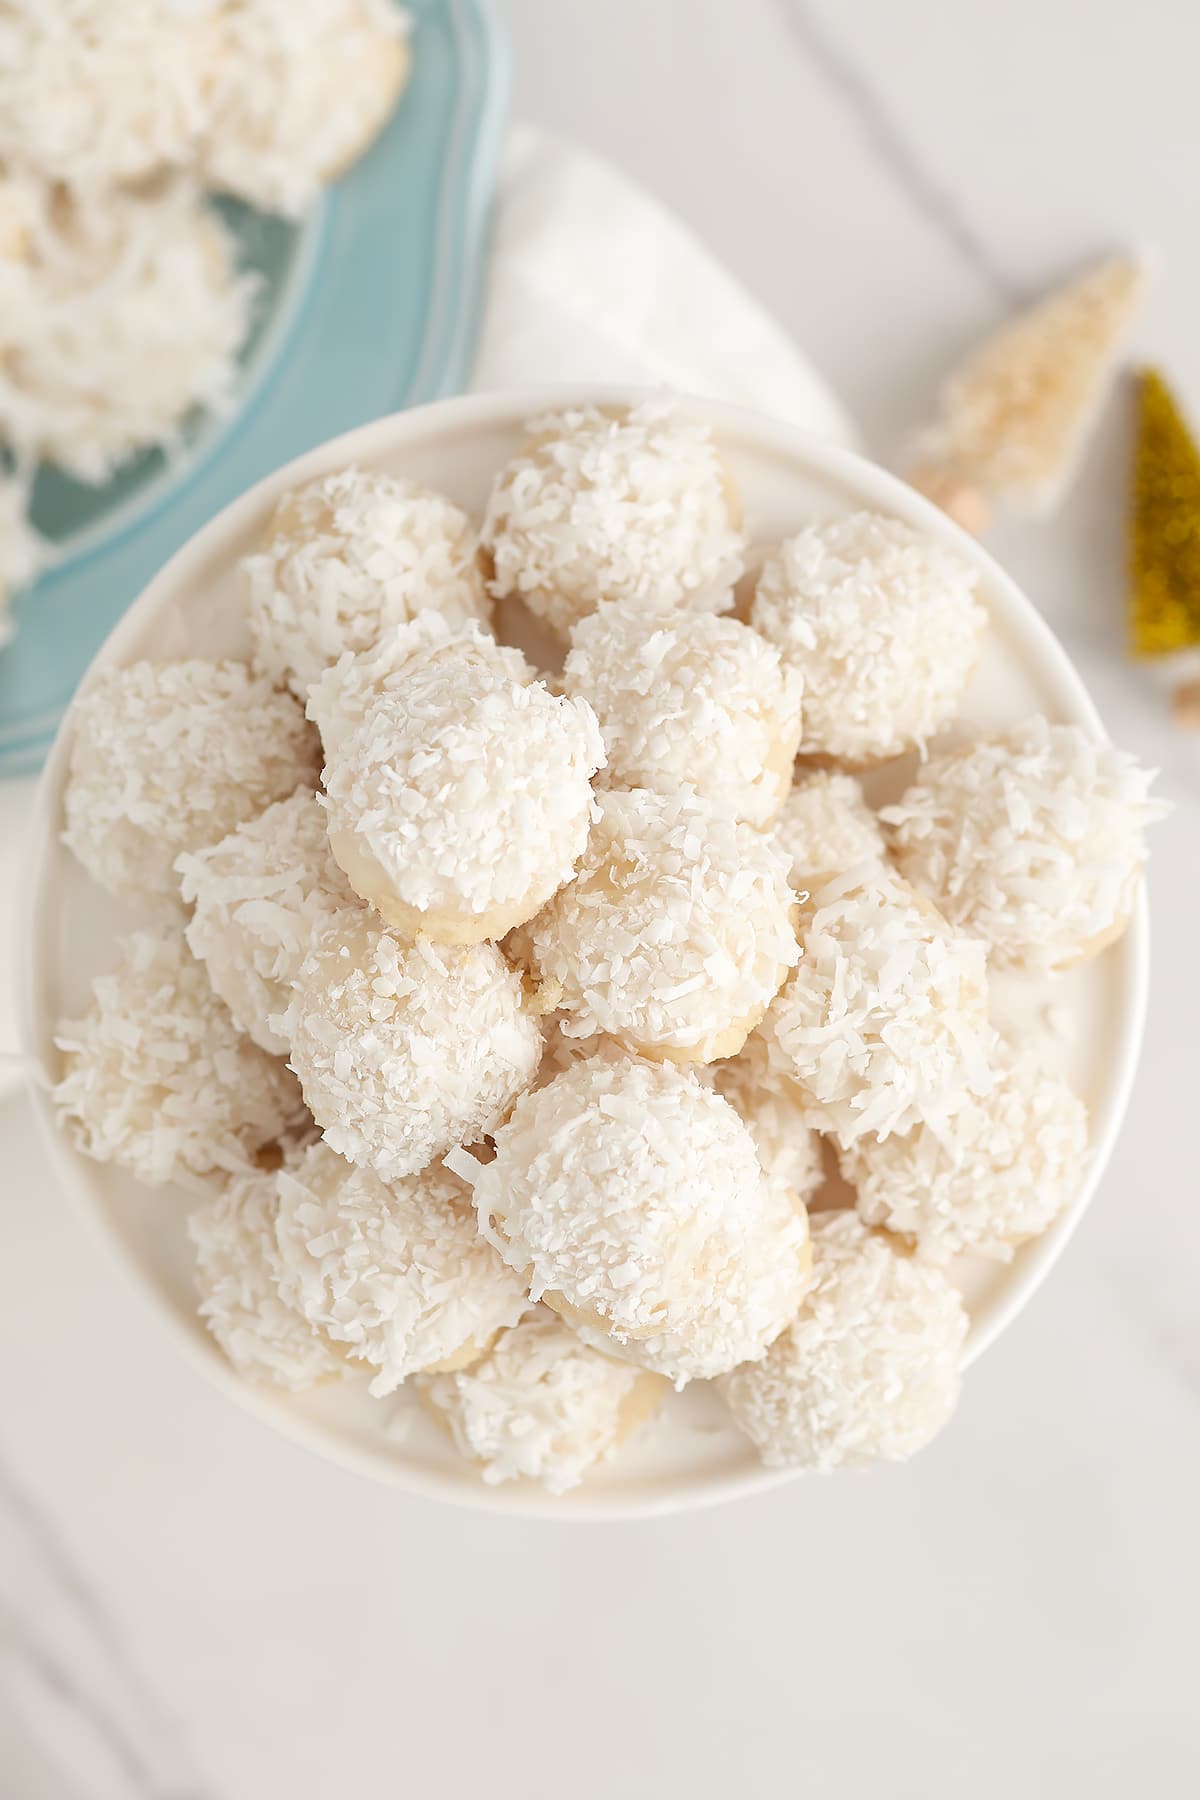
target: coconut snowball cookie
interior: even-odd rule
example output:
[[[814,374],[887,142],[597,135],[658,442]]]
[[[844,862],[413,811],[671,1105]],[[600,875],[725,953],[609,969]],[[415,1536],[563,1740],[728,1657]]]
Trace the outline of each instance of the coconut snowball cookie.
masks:
[[[970,1095],[987,1093],[991,1084],[989,1060],[996,1036],[988,1022],[984,945],[949,927],[935,909],[892,871],[855,870],[815,887],[802,912],[802,958],[768,1014],[763,1030],[774,1067],[801,1088],[810,1124],[847,1144],[868,1133],[883,1137],[927,1122],[937,1130]]]
[[[517,937],[543,995],[563,1011],[566,1036],[611,1035],[632,1049],[681,1062],[705,1062],[736,1054],[799,957],[785,857],[767,833],[711,811],[687,791],[671,797],[641,789],[598,795],[599,815],[575,878]]]
[[[306,712],[317,726],[327,758],[358,728],[375,701],[408,683],[414,672],[413,658],[424,679],[432,682],[435,674],[478,692],[507,682],[522,686],[538,678],[519,648],[501,644],[472,621],[456,627],[434,610],[428,608],[404,624],[386,629],[371,649],[357,653],[345,652],[308,690]]]
[[[907,1259],[882,1234],[870,1231],[853,1212],[816,1214],[812,1222],[813,1283],[795,1318],[759,1361],[735,1370],[721,1385],[732,1415],[768,1467],[808,1469],[822,1473],[884,1461],[904,1461],[926,1446],[951,1417],[959,1394],[962,1351],[968,1323],[961,1297],[939,1269]]]
[[[605,761],[600,732],[587,702],[556,696],[525,667],[515,680],[513,660],[470,625],[460,635],[462,654],[457,654],[445,622],[427,613],[407,628],[412,645],[355,727],[326,744],[325,786],[331,851],[357,893],[400,931],[460,945],[498,937],[532,917],[571,876],[585,846],[595,808],[590,778]],[[339,664],[322,682],[314,711],[337,693],[341,673],[353,687],[356,672]]]
[[[310,686],[346,652],[357,654],[371,649],[392,626],[403,624],[425,609],[436,609],[454,626],[475,618],[486,625],[491,610],[478,559],[478,542],[469,518],[448,500],[399,476],[351,467],[317,479],[284,495],[274,510],[262,552],[242,563],[247,582],[247,617],[255,644],[254,666],[304,699]]]
[[[386,123],[406,83],[410,62],[405,12],[389,0],[241,0],[226,0],[217,12],[217,39],[207,86],[209,124],[201,149],[201,169],[208,186],[230,193],[263,210],[297,216],[362,155]]]
[[[296,1081],[283,1062],[265,1053],[238,1029],[177,929],[135,932],[120,942],[115,970],[93,982],[91,1001],[81,1019],[60,1021],[54,1042],[62,1053],[62,1077],[52,1092],[58,1116],[75,1145],[96,1161],[118,1163],[152,1186],[220,1170],[239,1172],[249,1167],[257,1151],[303,1121],[304,1111]]]
[[[949,920],[985,940],[995,966],[1044,971],[1069,966],[1098,953],[1122,935],[1131,918],[1145,854],[1144,831],[1170,809],[1148,793],[1153,777],[1125,753],[1074,725],[1056,725],[1037,715],[1009,731],[929,761],[897,805],[884,809],[896,863],[914,886],[931,896]]]
[[[491,1486],[520,1477],[539,1481],[554,1495],[575,1487],[595,1464],[610,1459],[638,1426],[658,1409],[670,1386],[663,1378],[615,1361],[586,1346],[548,1310],[538,1308],[497,1336],[488,1353],[468,1370],[421,1379],[421,1397],[464,1456],[480,1465],[483,1481]]]
[[[582,1342],[605,1354],[667,1377],[678,1390],[693,1380],[709,1380],[729,1370],[732,1358],[751,1361],[782,1327],[785,1308],[765,1298],[773,1290],[778,1297],[781,1279],[791,1290],[786,1317],[794,1313],[797,1294],[806,1290],[811,1278],[811,1252],[808,1241],[808,1212],[791,1190],[779,1185],[765,1169],[763,1175],[772,1193],[776,1229],[784,1229],[794,1237],[795,1262],[790,1248],[781,1270],[779,1241],[774,1230],[754,1230],[741,1244],[738,1274],[725,1292],[716,1311],[709,1310],[701,1318],[640,1337],[628,1336],[590,1322],[585,1313],[562,1308]],[[751,1318],[738,1317],[742,1308],[751,1308]],[[799,1286],[791,1285],[798,1269]],[[754,1344],[753,1351],[737,1347]]]
[[[48,178],[83,189],[110,189],[116,184],[141,181],[165,168],[181,166],[191,159],[206,121],[204,82],[215,39],[210,5],[167,4],[159,0],[37,0],[0,11],[0,163],[33,167]]]
[[[802,676],[797,668],[782,668],[778,652],[753,630],[733,619],[632,600],[604,603],[574,626],[563,673],[564,690],[589,701],[599,721],[607,755],[606,780],[613,785],[650,788],[669,793],[689,784],[714,808],[761,826],[778,812],[788,791],[801,727]]]
[[[722,611],[732,604],[731,588],[741,571],[744,548],[740,501],[707,424],[688,418],[668,403],[653,400],[630,410],[605,411],[587,406],[530,420],[526,447],[496,476],[481,535],[494,563],[491,590],[499,599],[513,594],[562,635],[605,599]]]
[[[804,673],[804,729],[801,753],[821,753],[863,764],[885,759],[924,742],[953,718],[975,665],[986,614],[975,597],[976,573],[964,556],[898,520],[860,511],[811,525],[781,545],[764,563],[756,584],[749,622]]]
[[[278,1196],[275,1173],[256,1171],[237,1177],[188,1215],[187,1230],[196,1251],[196,1284],[200,1299],[200,1315],[227,1358],[248,1380],[269,1382],[298,1392],[347,1371],[345,1352],[279,1295],[281,1265],[276,1239]]]
[[[275,691],[240,662],[196,660],[157,664],[144,661],[104,673],[87,687],[72,711],[73,740],[65,799],[65,843],[100,886],[128,900],[154,903],[177,896],[176,857],[210,845],[304,783],[314,788],[320,769],[319,743],[294,698]]]
[[[760,1353],[793,1314],[809,1278],[808,1224],[802,1206],[765,1179],[749,1132],[732,1107],[688,1072],[639,1059],[601,1056],[578,1064],[517,1101],[510,1120],[495,1133],[495,1158],[484,1166],[462,1150],[447,1161],[472,1184],[480,1228],[538,1298],[578,1326],[591,1327],[640,1363],[678,1380],[714,1375]]]
[[[790,858],[792,887],[799,891],[817,879],[883,860],[886,853],[884,831],[877,814],[867,804],[860,784],[854,776],[837,770],[822,770],[803,776],[790,791],[774,824],[775,837]]]
[[[313,939],[346,912],[357,913],[362,906],[329,852],[324,811],[315,793],[304,787],[212,846],[177,859],[183,901],[195,907],[185,935],[192,952],[203,961],[215,991],[225,1001],[238,1025],[266,1050],[285,1056],[290,1045],[270,1021],[289,1006],[292,983]]]
[[[782,1076],[772,1065],[765,1040],[755,1032],[737,1057],[710,1066],[713,1086],[741,1117],[753,1137],[763,1172],[774,1185],[791,1194],[807,1205],[824,1178],[820,1136],[809,1125],[803,1099],[795,1083]]]
[[[237,354],[249,328],[257,287],[256,278],[237,272],[235,240],[221,219],[187,180],[181,178],[136,191],[110,190],[100,197],[40,188],[21,260],[0,262],[0,434],[22,458],[50,460],[83,482],[100,483],[135,452],[149,445],[172,446],[194,408],[222,409],[237,390]]]
[[[440,1165],[386,1182],[369,1170],[352,1168],[324,1144],[316,1144],[274,1177],[278,1201],[275,1224],[281,1298],[315,1327],[375,1370],[370,1394],[386,1397],[416,1371],[462,1367],[479,1358],[497,1331],[516,1322],[529,1303],[523,1286],[477,1230],[467,1188]]]
[[[412,1173],[453,1147],[478,1140],[501,1125],[516,1098],[534,1078],[543,1049],[539,1025],[526,1008],[520,978],[491,944],[455,950],[427,941],[403,942],[365,912],[342,916],[314,942],[295,978],[290,1004],[278,1027],[291,1044],[291,1065],[300,1079],[306,1101],[328,1144],[341,1155],[391,1180]]]
[[[1043,1232],[1080,1190],[1087,1153],[1086,1106],[1036,1052],[1003,1046],[993,1061],[996,1079],[991,1093],[962,1107],[940,1136],[922,1125],[906,1136],[880,1140],[860,1139],[841,1154],[842,1174],[856,1188],[858,1212],[867,1223],[881,1226],[913,1243],[920,1258],[943,1262],[964,1251],[1008,1261],[1015,1246]]]

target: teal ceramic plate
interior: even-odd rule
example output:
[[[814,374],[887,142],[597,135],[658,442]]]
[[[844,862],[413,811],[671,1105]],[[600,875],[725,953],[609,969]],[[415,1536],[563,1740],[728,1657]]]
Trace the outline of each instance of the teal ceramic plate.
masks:
[[[56,564],[14,605],[16,634],[0,654],[0,773],[13,774],[37,767],[82,673],[122,612],[171,554],[220,509],[280,463],[354,425],[456,391],[466,382],[474,343],[486,232],[506,90],[504,50],[490,0],[404,0],[414,20],[412,76],[395,116],[371,150],[300,227],[235,207],[226,209],[246,264],[261,272],[263,293],[258,322],[245,351],[238,407],[228,418],[204,420],[176,455],[147,454],[97,490],[46,471],[34,489],[35,522],[57,545]]]

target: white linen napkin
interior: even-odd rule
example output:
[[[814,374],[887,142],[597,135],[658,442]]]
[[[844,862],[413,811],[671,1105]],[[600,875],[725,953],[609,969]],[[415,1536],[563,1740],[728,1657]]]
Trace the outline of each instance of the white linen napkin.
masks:
[[[491,272],[472,387],[487,390],[569,381],[656,383],[758,409],[844,444],[854,441],[852,425],[839,403],[783,331],[683,224],[629,178],[577,146],[525,126],[511,132],[501,167]]]
[[[759,409],[841,443],[853,442],[854,432],[845,411],[783,331],[672,214],[630,179],[578,147],[531,128],[516,127],[506,145],[498,186],[493,247],[472,389],[491,390],[568,382],[657,383]],[[15,991],[17,917],[35,780],[0,781],[0,1094],[20,1082]]]

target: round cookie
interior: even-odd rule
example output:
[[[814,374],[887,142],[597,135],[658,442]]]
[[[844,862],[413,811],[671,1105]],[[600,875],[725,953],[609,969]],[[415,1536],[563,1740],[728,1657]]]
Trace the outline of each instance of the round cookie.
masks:
[[[810,1124],[846,1145],[867,1133],[884,1137],[924,1122],[937,1129],[972,1095],[987,1093],[991,1083],[989,1061],[996,1035],[988,1023],[985,946],[948,926],[932,907],[891,870],[856,869],[815,887],[802,911],[800,963],[769,1011],[762,1030],[775,1068],[801,1088]]]
[[[953,718],[975,665],[986,614],[975,597],[976,574],[965,557],[898,520],[868,513],[850,513],[810,526],[782,544],[762,565],[750,612],[750,623],[802,670],[805,684],[803,754],[822,753],[860,764],[883,760],[924,742]]]
[[[278,1201],[275,1227],[279,1261],[279,1295],[316,1328],[376,1371],[369,1387],[373,1396],[387,1396],[415,1372],[464,1367],[479,1357],[497,1331],[515,1323],[529,1304],[523,1286],[477,1231],[467,1189],[447,1168],[436,1166],[386,1182],[369,1170],[352,1167],[320,1142],[275,1177]]]
[[[575,625],[563,673],[564,691],[589,701],[598,718],[607,756],[606,782],[613,786],[644,787],[670,794],[690,785],[710,807],[760,826],[776,815],[788,792],[801,728],[802,676],[797,668],[783,668],[777,651],[758,634],[734,619],[633,600],[603,603]]]
[[[241,1034],[185,943],[181,930],[166,928],[132,933],[119,943],[115,969],[94,981],[91,1002],[81,1019],[60,1021],[54,1041],[62,1053],[62,1077],[52,1092],[58,1118],[77,1147],[97,1161],[119,1163],[149,1185],[188,1180],[220,1169],[236,1174],[248,1168],[257,1152],[305,1119],[300,1092],[288,1067]]]
[[[314,787],[319,771],[319,744],[292,696],[278,693],[240,662],[194,660],[159,664],[141,662],[105,672],[87,686],[74,709],[70,771],[66,787],[64,841],[95,880],[111,892],[136,903],[175,901],[178,892],[175,858],[213,844],[303,783]]]
[[[753,1137],[764,1174],[775,1185],[807,1205],[823,1180],[821,1139],[809,1124],[802,1096],[794,1082],[782,1076],[771,1063],[765,1039],[756,1031],[736,1057],[710,1066],[713,1085],[741,1117]]]
[[[1169,807],[1148,795],[1153,774],[1139,768],[1133,758],[1073,725],[1055,725],[1036,715],[1006,733],[930,760],[897,805],[883,809],[895,861],[912,885],[931,897],[950,921],[985,941],[994,966],[1039,971],[1064,968],[1098,953],[1122,934],[1130,919],[1145,854],[1144,829],[1164,817]]]
[[[181,168],[193,158],[206,120],[204,85],[215,41],[210,7],[164,3],[158,0],[24,0],[4,8],[0,41],[0,165],[32,168],[49,180],[105,194],[121,184],[142,182],[167,168]]]
[[[200,1299],[199,1314],[233,1367],[249,1380],[267,1382],[298,1392],[346,1372],[345,1354],[324,1331],[310,1324],[299,1310],[283,1301],[279,1292],[280,1265],[275,1228],[278,1200],[275,1174],[255,1170],[235,1178],[203,1202],[188,1217],[187,1230],[196,1252],[196,1284]]]
[[[336,180],[362,155],[386,124],[407,81],[410,64],[406,14],[389,0],[259,0],[247,5],[234,0],[217,8],[217,42],[207,87],[208,126],[201,152],[201,171],[208,187],[235,195],[260,210],[298,217],[316,201],[323,186]]]
[[[793,785],[774,824],[775,837],[790,859],[790,880],[797,892],[818,880],[867,864],[881,863],[887,854],[884,833],[878,815],[867,805],[860,783],[853,775],[837,770],[821,770],[805,775]]]
[[[468,1370],[422,1378],[420,1395],[464,1456],[480,1465],[483,1481],[491,1486],[516,1478],[537,1480],[556,1496],[578,1485],[592,1467],[611,1458],[636,1428],[654,1413],[670,1389],[666,1379],[616,1361],[587,1346],[551,1312],[540,1307],[498,1334],[487,1353]]]
[[[690,419],[668,403],[652,401],[627,411],[583,407],[530,420],[526,447],[496,476],[481,534],[493,561],[492,592],[499,598],[514,595],[561,635],[605,599],[728,610],[731,586],[741,571],[744,546],[738,497],[707,425]]]
[[[543,1049],[539,1026],[524,1004],[521,980],[491,944],[453,950],[424,939],[405,943],[364,913],[344,915],[315,941],[294,979],[291,1003],[280,1024],[308,1105],[328,1144],[347,1160],[371,1168],[387,1181],[412,1174],[457,1145],[476,1141],[500,1126],[518,1095],[533,1081]]]
[[[324,811],[315,792],[302,787],[216,844],[177,859],[183,901],[194,908],[185,936],[193,953],[203,961],[216,993],[225,1001],[238,1025],[266,1050],[286,1056],[290,1045],[271,1020],[287,1011],[293,981],[312,941],[344,912],[360,912],[361,905],[329,851]]]
[[[737,1053],[799,956],[784,858],[769,835],[710,810],[690,794],[667,796],[636,790],[598,795],[599,814],[575,878],[518,936],[541,988],[564,1010],[566,1035],[609,1034],[631,1049],[680,1062],[706,1062]]]
[[[989,1095],[967,1102],[938,1134],[923,1125],[908,1134],[882,1140],[861,1138],[841,1153],[841,1172],[855,1189],[860,1217],[912,1243],[919,1258],[942,1263],[963,1252],[1008,1261],[1017,1245],[1044,1232],[1080,1189],[1087,1156],[1087,1116],[1084,1104],[1036,1052],[1004,1046],[993,1060],[995,1083]]]
[[[344,654],[371,650],[390,629],[431,608],[457,627],[474,618],[486,625],[491,612],[478,559],[478,541],[468,516],[446,499],[410,481],[381,471],[348,467],[286,493],[275,508],[262,551],[244,560],[248,621],[255,644],[254,665],[279,685],[289,685],[300,698]]]
[[[962,1350],[968,1321],[960,1296],[938,1269],[906,1259],[882,1234],[869,1231],[853,1212],[814,1215],[812,1223],[813,1283],[795,1318],[759,1361],[735,1370],[721,1385],[732,1414],[768,1467],[808,1469],[822,1473],[884,1461],[905,1461],[925,1446],[949,1420],[958,1399]]]
[[[27,225],[23,259],[3,264],[4,299],[0,314],[0,434],[21,459],[51,461],[82,482],[100,483],[131,456],[149,446],[176,447],[187,418],[198,407],[219,411],[232,403],[239,376],[237,357],[251,323],[257,288],[255,277],[238,271],[236,244],[226,224],[188,180],[180,178],[147,189],[106,191],[42,189]]]
[[[802,1205],[766,1180],[746,1125],[723,1099],[685,1071],[639,1059],[600,1056],[579,1063],[519,1100],[510,1119],[495,1135],[495,1159],[483,1166],[463,1152],[450,1161],[472,1184],[480,1228],[540,1298],[574,1324],[605,1335],[614,1350],[678,1381],[714,1375],[762,1352],[795,1310],[810,1275],[807,1222]]]
[[[309,687],[305,711],[317,725],[326,757],[334,755],[342,742],[358,728],[375,702],[410,682],[412,658],[417,658],[424,678],[479,692],[507,683],[526,685],[537,677],[519,648],[501,644],[470,621],[457,628],[429,608],[406,624],[387,629],[371,649],[358,653],[346,652]]]
[[[328,743],[325,773],[330,849],[355,890],[398,931],[462,945],[500,937],[538,912],[572,873],[585,848],[594,808],[591,778],[605,758],[595,717],[585,702],[558,697],[528,671],[514,680],[511,659],[470,626],[460,636],[463,654],[455,654],[445,623],[426,613],[412,626],[410,654],[398,656],[381,692],[367,702],[360,721]],[[336,669],[322,682],[314,710],[319,713],[329,698],[339,707]],[[350,667],[342,673],[352,686],[358,678]]]

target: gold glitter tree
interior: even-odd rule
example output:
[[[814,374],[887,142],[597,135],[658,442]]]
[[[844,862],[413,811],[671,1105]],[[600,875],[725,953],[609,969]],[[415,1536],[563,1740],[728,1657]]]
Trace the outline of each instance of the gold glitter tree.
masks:
[[[1200,452],[1165,382],[1157,371],[1148,368],[1140,373],[1130,541],[1130,632],[1135,655],[1158,658],[1200,643]]]

